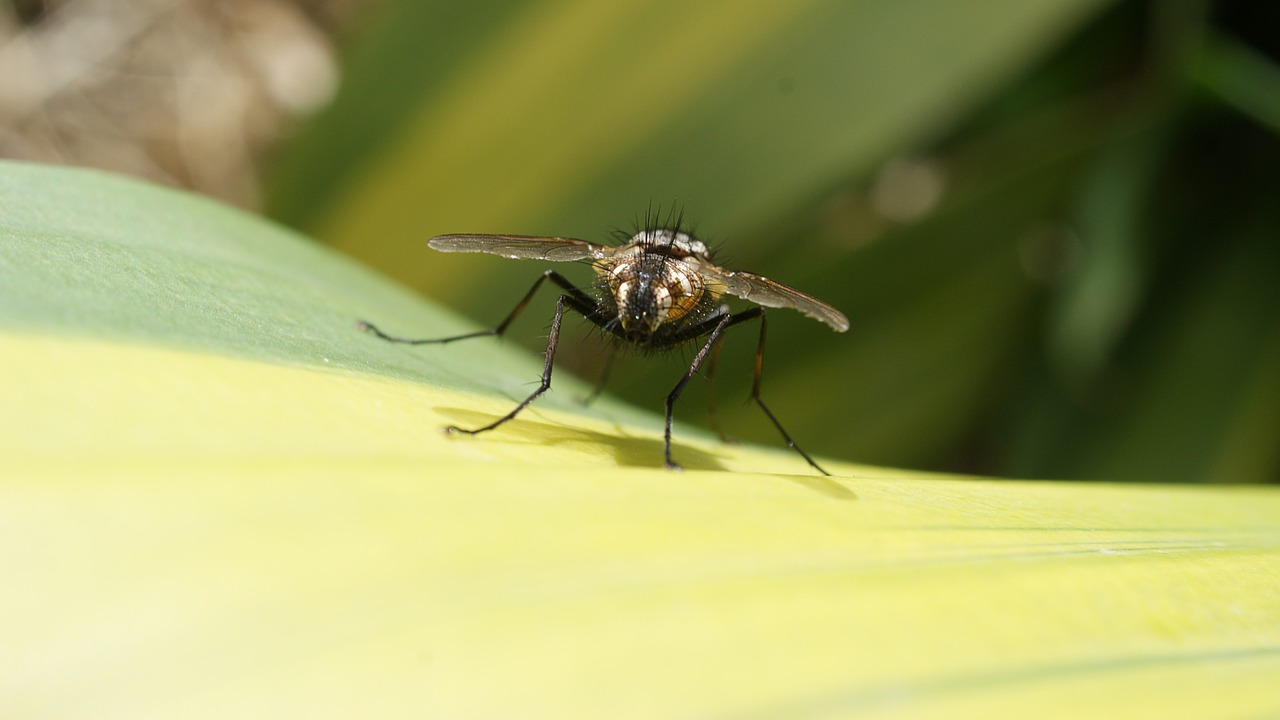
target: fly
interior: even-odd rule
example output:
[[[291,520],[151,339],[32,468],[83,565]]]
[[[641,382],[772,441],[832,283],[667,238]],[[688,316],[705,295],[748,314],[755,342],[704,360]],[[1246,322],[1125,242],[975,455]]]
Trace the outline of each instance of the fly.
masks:
[[[675,228],[647,227],[617,246],[600,245],[572,238],[493,234],[451,234],[435,236],[427,244],[436,251],[484,253],[515,259],[531,259],[552,262],[591,262],[597,276],[592,294],[580,289],[556,270],[545,270],[505,319],[493,329],[437,339],[412,339],[392,336],[364,321],[360,328],[386,341],[413,345],[446,343],[475,337],[500,336],[524,310],[540,286],[549,279],[563,291],[557,301],[549,335],[541,383],[535,391],[504,416],[485,426],[471,429],[450,426],[445,430],[473,435],[493,430],[508,422],[549,389],[561,324],[566,311],[578,313],[622,344],[645,350],[663,350],[696,340],[703,341],[686,372],[665,397],[664,461],[666,469],[681,469],[670,454],[674,405],[686,386],[711,355],[713,365],[725,330],[757,319],[760,323],[751,396],[788,445],[824,476],[830,474],[798,446],[760,397],[766,333],[766,308],[792,308],[841,332],[850,327],[846,317],[827,303],[757,274],[728,270],[713,263],[706,245],[680,229],[677,221]],[[752,302],[756,306],[736,313],[720,302],[727,294]]]

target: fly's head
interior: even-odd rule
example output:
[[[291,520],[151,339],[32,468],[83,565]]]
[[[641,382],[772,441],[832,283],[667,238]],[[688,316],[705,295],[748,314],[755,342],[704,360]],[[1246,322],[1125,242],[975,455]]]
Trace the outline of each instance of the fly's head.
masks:
[[[717,299],[698,269],[706,259],[706,247],[686,234],[665,230],[639,232],[606,262],[597,264],[597,270],[603,278],[606,289],[617,309],[617,323],[622,327],[621,335],[629,341],[642,344],[667,329],[671,329],[688,321],[699,319],[705,307]]]

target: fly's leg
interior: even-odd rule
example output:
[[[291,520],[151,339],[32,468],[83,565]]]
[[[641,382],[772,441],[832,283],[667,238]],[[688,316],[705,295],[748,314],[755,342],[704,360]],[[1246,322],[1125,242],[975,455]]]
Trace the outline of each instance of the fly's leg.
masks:
[[[523,312],[540,286],[548,279],[566,291],[571,297],[571,306],[580,312],[589,313],[594,304],[592,300],[566,278],[554,270],[548,270],[543,273],[510,313],[496,328],[442,338],[420,339],[398,337],[389,335],[369,322],[361,321],[357,324],[357,328],[389,342],[412,345],[433,344],[441,344],[478,337],[501,336],[515,319]]]
[[[717,323],[711,330],[707,340],[701,348],[695,355],[689,368],[666,397],[664,405],[665,417],[664,444],[664,454],[665,468],[673,470],[683,469],[671,458],[671,439],[674,405],[689,381],[696,374],[708,355],[718,343],[725,328],[729,326],[734,316],[727,313],[720,316]]]
[[[617,345],[611,345],[603,367],[601,373],[595,386],[591,392],[580,401],[584,405],[589,405],[594,402],[603,391],[611,374],[617,353]]]
[[[724,432],[719,421],[715,392],[714,382],[716,371],[723,346],[723,338],[720,338],[712,348],[705,375],[707,386],[708,419],[713,430],[725,444],[732,444],[736,442]]]
[[[674,404],[686,385],[710,354],[714,353],[724,331],[729,328],[756,319],[760,319],[760,331],[755,361],[751,398],[763,412],[780,434],[787,445],[803,457],[808,464],[824,475],[831,475],[796,443],[761,398],[761,387],[767,324],[765,310],[759,306],[737,314],[726,314],[712,318],[707,322],[690,329],[685,339],[707,336],[707,340],[694,358],[688,370],[666,398],[665,414],[664,450],[666,465],[669,469],[680,469],[671,457],[670,446]]]
[[[513,419],[524,409],[550,388],[555,355],[557,348],[560,329],[566,305],[574,304],[574,299],[567,295],[561,295],[557,301],[556,312],[552,321],[545,358],[544,367],[539,387],[531,394],[506,415],[487,425],[473,429],[466,429],[451,425],[445,428],[446,432],[455,433],[463,433],[473,435],[492,430]]]
[[[812,457],[799,447],[783,427],[761,398],[761,384],[766,336],[767,320],[763,308],[756,308],[760,321],[760,330],[754,369],[754,375],[751,395],[751,399],[757,404],[780,434],[788,446],[798,453],[815,469],[830,477],[830,473],[820,466]]]
[[[550,388],[553,365],[559,337],[559,333],[566,307],[592,319],[596,311],[594,301],[561,274],[553,270],[548,270],[542,274],[503,321],[496,328],[455,336],[432,339],[414,339],[391,336],[370,323],[361,321],[358,325],[361,329],[389,342],[414,345],[429,344],[440,344],[477,337],[501,336],[527,306],[538,289],[546,280],[550,280],[565,291],[558,299],[549,337],[541,383],[535,391],[505,416],[483,427],[472,429],[449,426],[444,429],[452,433],[476,434],[494,429],[510,420]]]

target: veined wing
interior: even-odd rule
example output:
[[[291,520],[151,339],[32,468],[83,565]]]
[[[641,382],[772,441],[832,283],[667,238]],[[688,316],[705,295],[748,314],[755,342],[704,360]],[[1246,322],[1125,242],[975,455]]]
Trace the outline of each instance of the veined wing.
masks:
[[[533,259],[558,262],[605,258],[612,251],[611,247],[597,245],[572,238],[490,234],[447,234],[433,237],[427,242],[430,248],[444,252],[470,252],[491,254],[514,259]]]
[[[714,273],[714,277],[724,283],[727,293],[766,307],[791,308],[826,324],[838,332],[846,332],[849,327],[849,320],[832,306],[802,292],[764,277],[746,272],[720,270]]]

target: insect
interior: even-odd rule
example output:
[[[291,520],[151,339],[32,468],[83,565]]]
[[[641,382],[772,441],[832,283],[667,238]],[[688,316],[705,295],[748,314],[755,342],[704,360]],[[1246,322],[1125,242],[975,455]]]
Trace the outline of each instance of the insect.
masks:
[[[412,339],[392,336],[364,321],[360,328],[386,341],[414,345],[447,343],[476,337],[501,336],[524,310],[543,283],[549,280],[561,289],[550,329],[541,381],[537,389],[504,416],[487,425],[470,429],[450,426],[445,430],[473,435],[493,430],[508,422],[549,389],[562,320],[567,310],[580,314],[621,345],[646,350],[663,350],[696,340],[703,341],[688,369],[665,398],[664,462],[667,469],[681,469],[670,454],[674,404],[710,355],[713,365],[725,330],[755,320],[760,321],[751,398],[782,436],[783,440],[821,474],[830,474],[796,444],[761,398],[761,382],[766,335],[766,308],[793,308],[841,333],[849,329],[848,319],[833,307],[802,292],[756,274],[729,270],[715,265],[705,244],[680,229],[678,221],[669,229],[647,220],[644,228],[617,246],[600,245],[572,238],[492,234],[449,234],[436,236],[427,241],[430,248],[443,252],[485,253],[513,259],[591,263],[597,277],[591,293],[583,290],[553,269],[544,271],[504,320],[493,329],[437,339]],[[754,307],[736,313],[720,302],[727,294],[755,303]]]

